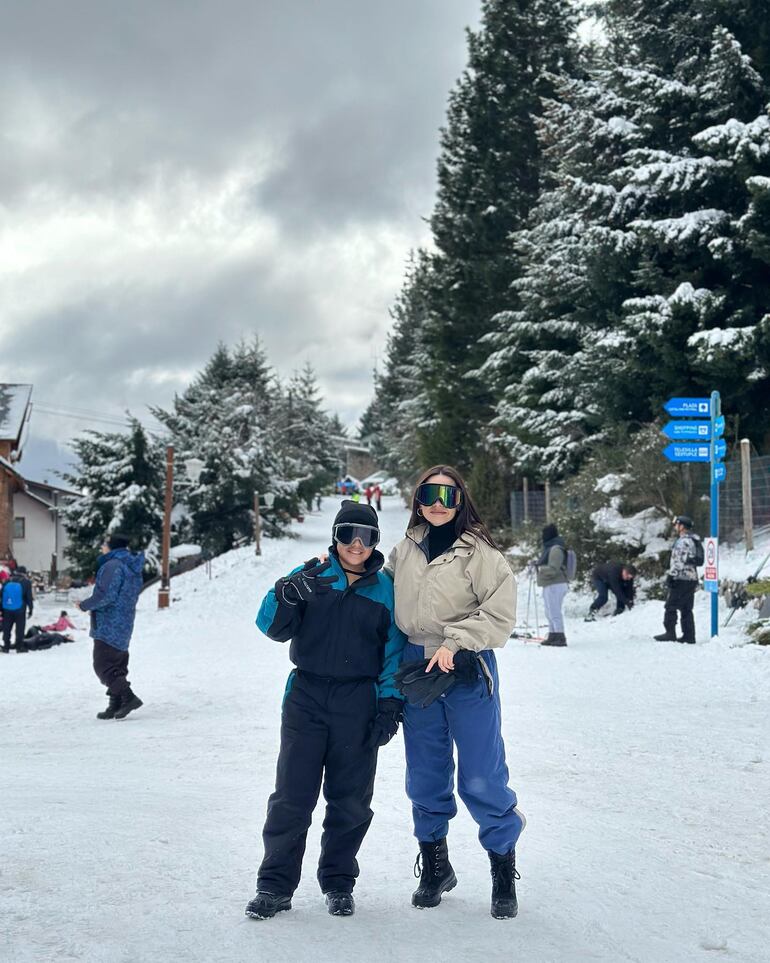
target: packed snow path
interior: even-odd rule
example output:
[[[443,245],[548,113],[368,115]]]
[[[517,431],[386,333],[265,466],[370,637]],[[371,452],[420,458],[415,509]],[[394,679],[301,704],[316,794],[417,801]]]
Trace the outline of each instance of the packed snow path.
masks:
[[[401,961],[628,961],[767,960],[770,877],[769,650],[731,646],[740,636],[732,626],[725,640],[691,647],[649,640],[660,627],[661,602],[647,602],[619,619],[583,624],[587,598],[572,596],[568,608],[569,649],[548,649],[512,640],[500,656],[504,727],[512,785],[529,820],[518,849],[520,916],[511,922],[489,916],[490,873],[473,824],[463,809],[450,828],[450,853],[460,883],[436,910],[418,911],[410,906],[416,848],[403,786],[403,746],[400,735],[380,755],[372,828],[361,852],[356,914],[351,920],[328,917],[315,880],[321,811],[316,814],[293,911],[265,923],[244,918],[261,852],[260,831],[274,775],[282,691],[289,668],[287,648],[259,634],[253,623],[259,599],[281,573],[325,547],[337,501],[330,498],[298,527],[299,541],[267,542],[261,559],[245,548],[215,561],[211,581],[202,569],[174,580],[172,609],[158,613],[154,590],[142,597],[131,653],[131,680],[146,705],[123,723],[94,719],[106,701],[90,667],[90,645],[81,631],[77,643],[38,653],[0,656],[0,801],[0,960],[23,963],[80,960],[96,963]],[[401,535],[407,517],[396,499],[388,499],[383,516],[385,550]],[[701,638],[707,625],[706,599],[701,592],[696,615]],[[41,604],[35,614],[42,619],[55,608]]]

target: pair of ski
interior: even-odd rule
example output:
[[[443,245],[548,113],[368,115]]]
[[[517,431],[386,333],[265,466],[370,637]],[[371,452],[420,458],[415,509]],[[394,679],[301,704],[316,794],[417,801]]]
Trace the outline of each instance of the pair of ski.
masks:
[[[546,636],[539,636],[527,630],[522,630],[516,629],[511,633],[510,638],[514,638],[524,642],[528,642],[540,644],[545,640]]]

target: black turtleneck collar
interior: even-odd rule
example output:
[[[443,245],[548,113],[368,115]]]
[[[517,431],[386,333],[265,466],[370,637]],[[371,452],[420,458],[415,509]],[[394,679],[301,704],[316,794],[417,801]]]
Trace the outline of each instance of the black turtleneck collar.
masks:
[[[454,521],[450,521],[440,526],[429,525],[429,529],[427,537],[428,559],[430,562],[448,550],[451,545],[455,542],[457,538]]]

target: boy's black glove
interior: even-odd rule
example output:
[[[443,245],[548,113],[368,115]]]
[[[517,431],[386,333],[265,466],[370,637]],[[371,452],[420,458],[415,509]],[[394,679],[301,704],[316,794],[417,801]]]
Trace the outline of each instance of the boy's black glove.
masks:
[[[403,702],[395,698],[385,698],[378,700],[378,711],[373,721],[369,735],[365,743],[366,748],[372,749],[386,745],[398,731],[398,727],[403,715]]]
[[[320,563],[316,557],[307,562],[301,570],[288,577],[279,579],[275,587],[276,595],[289,605],[295,605],[299,602],[310,603],[319,596],[330,591],[330,587],[336,580],[336,576],[325,577],[321,574],[332,566],[330,560]]]
[[[457,680],[454,672],[442,672],[436,664],[429,673],[425,671],[429,662],[428,658],[415,662],[404,663],[394,676],[399,690],[410,704],[425,707],[430,705],[453,685]]]

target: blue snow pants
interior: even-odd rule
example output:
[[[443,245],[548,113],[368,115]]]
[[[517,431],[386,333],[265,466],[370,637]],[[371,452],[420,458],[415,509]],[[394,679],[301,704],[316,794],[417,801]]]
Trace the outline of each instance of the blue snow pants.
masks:
[[[428,707],[423,708],[405,703],[403,728],[406,752],[406,793],[412,804],[414,834],[419,842],[435,841],[447,836],[449,820],[456,815],[457,809],[454,794],[454,771],[453,744],[457,746],[458,766],[458,793],[479,827],[479,839],[485,850],[503,855],[514,848],[525,823],[523,816],[518,812],[516,795],[508,785],[509,776],[501,730],[501,712],[496,661],[491,650],[480,653],[494,681],[494,693],[490,696],[486,679],[481,679],[473,686],[457,684]],[[417,661],[425,657],[423,648],[410,643],[405,647],[403,661]]]

